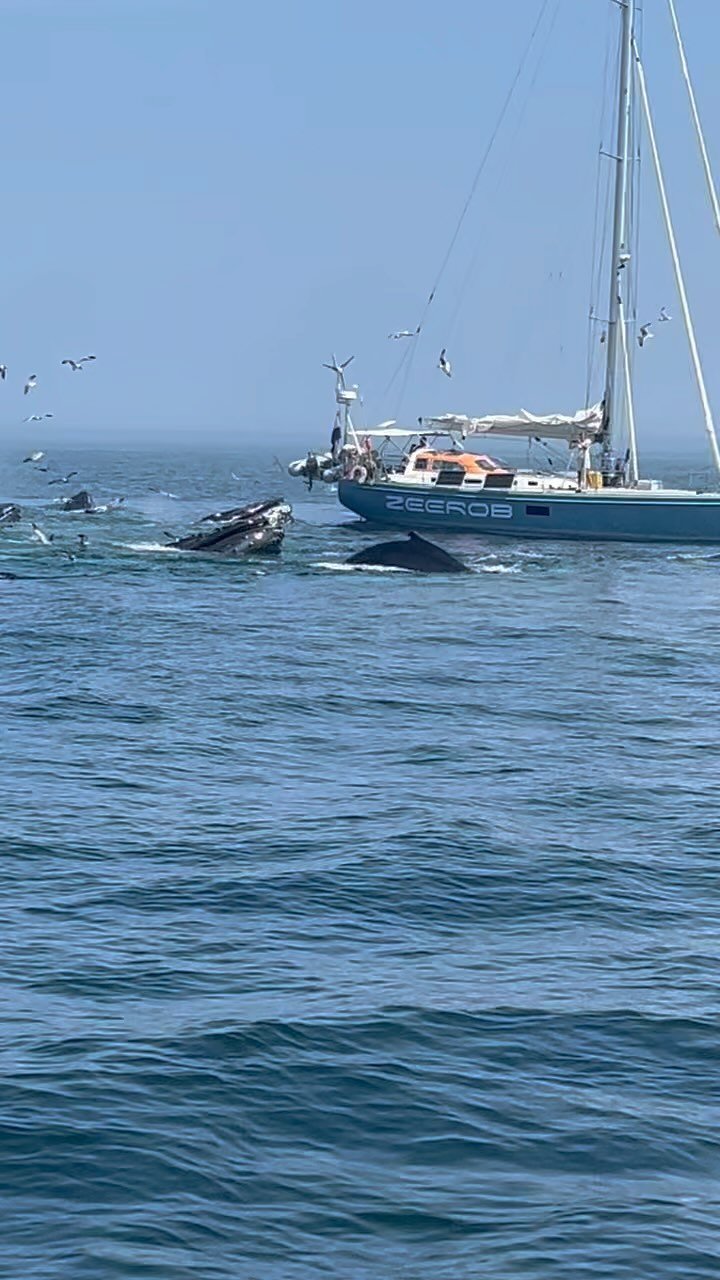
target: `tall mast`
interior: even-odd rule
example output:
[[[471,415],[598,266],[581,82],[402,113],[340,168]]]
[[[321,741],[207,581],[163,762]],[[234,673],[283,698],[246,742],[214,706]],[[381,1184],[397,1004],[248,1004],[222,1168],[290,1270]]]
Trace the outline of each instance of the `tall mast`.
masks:
[[[628,190],[631,164],[630,147],[632,108],[631,93],[632,71],[632,46],[635,22],[635,0],[622,0],[622,30],[620,63],[614,211],[612,252],[610,266],[610,291],[605,394],[605,441],[609,444],[613,431],[617,397],[617,375],[619,340],[619,324],[624,323],[624,309],[622,305],[622,269],[627,259]]]

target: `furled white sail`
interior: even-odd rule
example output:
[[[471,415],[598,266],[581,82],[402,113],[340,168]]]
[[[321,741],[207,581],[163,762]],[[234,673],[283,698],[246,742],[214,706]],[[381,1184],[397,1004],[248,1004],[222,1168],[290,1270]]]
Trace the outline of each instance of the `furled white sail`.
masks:
[[[464,435],[496,435],[518,437],[537,435],[544,438],[565,440],[571,443],[586,438],[594,439],[602,433],[604,415],[602,402],[593,406],[578,410],[574,416],[557,415],[539,416],[522,409],[517,415],[491,415],[475,418],[463,415],[449,414],[423,419],[423,426]]]

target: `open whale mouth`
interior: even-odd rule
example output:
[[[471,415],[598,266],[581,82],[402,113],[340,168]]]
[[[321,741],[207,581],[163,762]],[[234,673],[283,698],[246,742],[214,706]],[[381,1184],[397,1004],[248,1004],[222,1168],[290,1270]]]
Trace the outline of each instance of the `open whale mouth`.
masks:
[[[203,517],[201,523],[211,522],[215,527],[207,531],[188,535],[170,542],[168,547],[178,550],[215,553],[238,556],[254,554],[277,554],[281,549],[286,526],[292,517],[292,508],[280,499],[271,500],[213,513]]]

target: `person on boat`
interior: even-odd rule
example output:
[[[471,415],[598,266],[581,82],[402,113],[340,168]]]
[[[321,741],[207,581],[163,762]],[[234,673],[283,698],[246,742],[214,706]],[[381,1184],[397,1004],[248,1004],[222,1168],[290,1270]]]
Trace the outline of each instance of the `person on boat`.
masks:
[[[417,444],[412,446],[410,451],[411,455],[420,450],[425,449],[428,447],[427,435],[421,434]]]
[[[319,476],[319,466],[317,457],[312,451],[308,451],[305,466],[305,473],[308,490],[312,490],[314,480]]]
[[[587,487],[587,475],[589,467],[589,458],[590,454],[591,440],[587,438],[582,438],[577,445],[579,457],[578,474],[578,489],[582,491]]]
[[[333,427],[331,438],[331,452],[333,463],[337,464],[339,456],[342,438],[342,431],[340,425],[336,422]]]

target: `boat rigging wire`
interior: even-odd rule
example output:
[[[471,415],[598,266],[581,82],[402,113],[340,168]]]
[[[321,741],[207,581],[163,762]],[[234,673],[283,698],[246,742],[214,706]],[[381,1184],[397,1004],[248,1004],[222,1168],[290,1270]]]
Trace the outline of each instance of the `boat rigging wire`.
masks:
[[[417,338],[421,333],[426,319],[444,275],[477,190],[481,178],[493,150],[533,46],[550,4],[550,0],[541,0],[540,9],[504,100],[460,214],[421,315],[417,330]],[[412,341],[404,351],[397,367],[386,388],[385,394],[388,394],[404,367],[406,372],[401,391],[400,400],[404,394],[418,341]]]
[[[701,363],[674,230],[656,137],[644,70],[636,43],[633,39],[633,49],[646,129],[654,166],[662,210],[669,242],[678,291],[693,365],[703,410],[705,427],[716,472],[720,476],[720,451],[715,431],[713,416]]]
[[[563,0],[555,0],[555,7],[552,13],[541,50],[526,93],[520,107],[514,129],[505,152],[505,163],[498,174],[488,202],[490,207],[494,207],[494,198],[503,187],[509,166],[509,155],[521,131],[527,109],[539,76]],[[481,239],[463,280],[455,308],[452,313],[446,335],[446,340],[451,344],[464,299],[480,258],[486,248],[485,240]]]
[[[605,62],[602,80],[602,97],[599,124],[600,141],[597,162],[590,278],[590,294],[588,314],[587,361],[585,397],[583,403],[591,403],[591,390],[597,366],[597,336],[595,326],[599,318],[605,329],[605,321],[596,315],[596,306],[605,272],[605,257],[608,246],[608,232],[611,189],[610,172],[605,170],[604,138],[613,126],[609,104],[617,98],[619,67],[619,32],[614,39],[612,26],[608,20]],[[614,54],[614,76],[610,70],[610,58]],[[603,176],[605,171],[604,200],[602,195]],[[601,202],[603,206],[602,220],[600,216]]]
[[[667,0],[683,75],[688,94],[691,112],[695,129],[716,228],[720,233],[720,205],[704,134],[688,64],[674,0]]]

